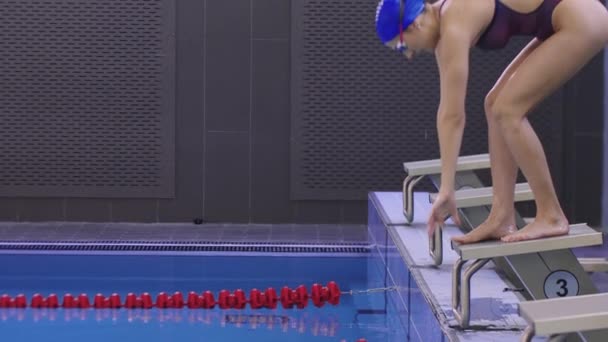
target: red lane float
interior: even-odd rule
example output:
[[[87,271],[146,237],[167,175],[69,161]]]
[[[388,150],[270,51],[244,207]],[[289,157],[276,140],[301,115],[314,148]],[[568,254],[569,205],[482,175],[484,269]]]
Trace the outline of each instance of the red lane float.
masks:
[[[205,291],[203,294],[203,298],[201,307],[204,309],[210,309],[214,308],[217,303],[216,303],[212,292],[210,291]]]
[[[137,308],[137,296],[133,293],[128,293],[126,297],[125,306],[125,308],[129,309],[133,309]],[[157,302],[157,307],[158,305],[158,300]]]
[[[181,292],[176,292],[172,295],[162,292],[157,295],[155,303],[149,293],[144,293],[139,296],[133,293],[128,293],[123,304],[119,294],[113,292],[108,298],[99,293],[94,296],[91,303],[87,294],[80,294],[76,299],[70,292],[64,295],[60,305],[57,294],[50,294],[47,298],[37,293],[32,296],[29,308],[75,308],[116,309],[123,308],[130,309],[171,308],[180,309],[186,307],[190,309],[212,309],[217,305],[221,309],[245,309],[248,303],[252,309],[259,309],[263,308],[276,309],[279,301],[284,309],[291,309],[295,307],[299,309],[307,308],[309,298],[316,307],[321,307],[327,302],[335,306],[339,304],[341,293],[337,284],[331,280],[325,287],[314,283],[310,292],[302,285],[293,290],[286,286],[281,289],[279,297],[274,288],[269,288],[262,292],[257,289],[252,289],[249,293],[249,300],[242,289],[238,289],[232,293],[227,290],[220,290],[217,302],[211,291],[206,291],[200,294],[193,291],[188,293],[186,300]],[[5,294],[0,297],[0,308],[27,308],[28,304],[25,295],[20,294],[13,298]]]
[[[58,296],[55,294],[50,294],[46,299],[46,303],[48,308],[57,308],[59,307],[59,303]]]

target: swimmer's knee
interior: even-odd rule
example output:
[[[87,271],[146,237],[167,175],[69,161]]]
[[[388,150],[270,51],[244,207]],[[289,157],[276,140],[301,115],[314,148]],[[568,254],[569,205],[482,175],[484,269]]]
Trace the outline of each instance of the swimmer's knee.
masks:
[[[484,106],[485,114],[488,120],[493,119],[492,112],[493,107],[496,99],[496,94],[492,91],[490,91],[486,96],[484,100]]]
[[[491,107],[488,115],[490,115],[492,120],[497,123],[503,129],[518,129],[521,122],[524,116],[522,113],[522,109],[515,105],[515,103],[506,99],[497,98],[499,99],[495,99]]]

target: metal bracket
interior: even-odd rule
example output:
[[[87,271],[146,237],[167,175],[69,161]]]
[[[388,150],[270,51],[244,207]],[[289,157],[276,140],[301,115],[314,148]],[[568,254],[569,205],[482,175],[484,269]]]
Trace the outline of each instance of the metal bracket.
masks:
[[[476,260],[469,266],[468,266],[464,272],[464,280],[462,277],[461,273],[463,266],[466,262],[459,258],[454,265],[453,272],[452,295],[452,304],[455,316],[462,328],[468,328],[470,321],[470,300],[471,296],[470,289],[470,282],[473,275],[482,268],[485,264],[492,259],[480,259]]]

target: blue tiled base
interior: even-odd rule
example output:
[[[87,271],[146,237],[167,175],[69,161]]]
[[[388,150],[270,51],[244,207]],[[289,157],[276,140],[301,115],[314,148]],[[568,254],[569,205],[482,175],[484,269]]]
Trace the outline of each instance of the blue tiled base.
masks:
[[[440,325],[426,301],[422,292],[415,281],[398,249],[388,231],[383,219],[387,219],[384,213],[371,200],[368,209],[368,228],[371,242],[375,245],[374,256],[379,259],[385,267],[387,279],[387,287],[397,286],[398,291],[389,292],[389,299],[394,304],[395,310],[394,314],[398,315],[408,335],[408,341],[428,342],[433,341],[442,342],[447,340]]]

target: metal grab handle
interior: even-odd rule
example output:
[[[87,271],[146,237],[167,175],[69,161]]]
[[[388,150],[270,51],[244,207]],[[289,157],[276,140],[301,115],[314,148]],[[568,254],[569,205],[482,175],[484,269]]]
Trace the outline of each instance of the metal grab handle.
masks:
[[[531,325],[528,325],[524,331],[520,339],[520,342],[531,342],[535,334],[534,329]]]
[[[434,230],[433,236],[429,239],[429,253],[433,260],[435,265],[438,266],[442,264],[443,256],[443,229],[440,227]]]
[[[416,177],[408,175],[405,179],[403,183],[403,212],[408,224],[412,223],[414,218],[413,189],[416,184],[421,181],[424,176],[425,175]]]

